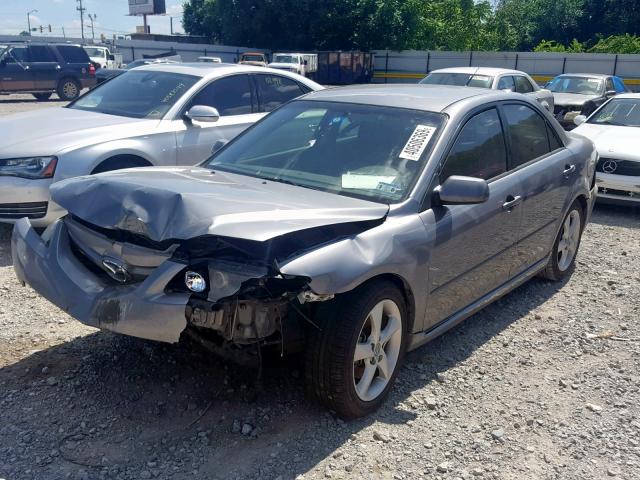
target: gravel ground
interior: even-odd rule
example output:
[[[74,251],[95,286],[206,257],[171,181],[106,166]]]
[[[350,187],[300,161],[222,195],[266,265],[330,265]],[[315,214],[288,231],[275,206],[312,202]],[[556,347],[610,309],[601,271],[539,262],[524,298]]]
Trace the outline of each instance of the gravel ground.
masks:
[[[640,479],[640,209],[598,206],[584,237],[575,274],[562,285],[534,279],[435,341],[409,355],[392,395],[378,414],[346,424],[304,398],[299,358],[269,362],[262,385],[256,385],[254,371],[241,369],[180,345],[165,345],[128,338],[84,327],[26,288],[18,286],[11,265],[8,227],[0,227],[0,479],[319,479],[323,478],[406,479]],[[27,103],[9,104],[0,99],[0,112],[23,110]]]

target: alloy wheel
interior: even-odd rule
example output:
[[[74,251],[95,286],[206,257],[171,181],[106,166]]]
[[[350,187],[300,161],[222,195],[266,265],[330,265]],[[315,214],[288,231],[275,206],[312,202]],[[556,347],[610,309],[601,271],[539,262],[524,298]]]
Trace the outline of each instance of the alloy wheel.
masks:
[[[353,372],[355,389],[359,398],[364,401],[372,401],[382,394],[392,377],[397,365],[402,343],[402,325],[400,309],[393,300],[383,300],[372,309],[367,316],[358,338],[354,354],[353,365]]]
[[[570,213],[565,220],[562,229],[560,241],[559,240],[557,251],[557,260],[558,268],[564,272],[570,267],[576,253],[580,239],[580,234],[581,222],[580,213],[574,209]]]

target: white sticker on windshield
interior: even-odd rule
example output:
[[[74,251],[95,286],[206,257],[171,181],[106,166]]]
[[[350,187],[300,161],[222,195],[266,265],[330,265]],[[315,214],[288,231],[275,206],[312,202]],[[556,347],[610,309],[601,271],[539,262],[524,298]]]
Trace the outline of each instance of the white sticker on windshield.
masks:
[[[424,125],[417,125],[413,133],[407,142],[399,156],[400,158],[414,161],[418,161],[425,150],[428,143],[435,132],[437,128]]]

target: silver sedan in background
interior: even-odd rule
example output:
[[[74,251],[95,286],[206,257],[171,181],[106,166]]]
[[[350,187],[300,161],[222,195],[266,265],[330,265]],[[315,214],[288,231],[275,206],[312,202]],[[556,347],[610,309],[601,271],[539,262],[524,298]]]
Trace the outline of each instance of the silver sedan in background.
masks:
[[[50,200],[49,188],[51,184],[67,178],[125,168],[147,166],[194,165],[209,157],[213,149],[218,148],[269,112],[292,99],[311,91],[322,89],[320,85],[301,76],[279,70],[234,65],[201,64],[163,64],[143,66],[127,72],[99,86],[66,107],[40,110],[17,114],[0,119],[0,222],[13,222],[22,217],[29,217],[36,226],[44,226],[64,214],[64,210]]]
[[[530,76],[524,72],[516,70],[487,67],[457,67],[436,70],[432,72],[419,83],[424,84],[465,86],[509,91],[523,94],[533,98],[549,111],[554,112],[554,95],[548,90],[540,88]]]
[[[16,224],[11,241],[16,276],[83,323],[120,333],[164,342],[177,342],[183,334],[197,338],[216,352],[255,358],[261,347],[306,354],[307,385],[325,405],[345,417],[357,417],[376,410],[391,389],[406,351],[426,343],[538,273],[557,281],[570,274],[594,202],[596,153],[592,142],[578,135],[566,134],[547,111],[522,95],[478,89],[435,86],[402,85],[394,86],[362,86],[316,92],[293,101],[264,118],[197,167],[145,168],[70,179],[53,186],[53,198],[71,213],[37,236],[26,218]]]

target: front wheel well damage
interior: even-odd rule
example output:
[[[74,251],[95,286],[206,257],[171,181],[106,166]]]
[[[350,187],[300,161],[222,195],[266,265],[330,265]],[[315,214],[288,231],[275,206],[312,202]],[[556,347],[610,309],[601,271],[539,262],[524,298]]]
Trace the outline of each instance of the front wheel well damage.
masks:
[[[405,301],[408,317],[408,329],[412,333],[415,319],[415,300],[413,292],[409,284],[405,279],[398,275],[393,273],[383,273],[367,279],[351,290],[342,294],[336,296],[336,300],[339,300],[344,294],[350,294],[359,290],[368,288],[375,283],[388,282],[397,287],[402,294]]]
[[[118,170],[127,168],[146,167],[153,165],[147,160],[137,155],[129,154],[120,154],[108,158],[99,163],[90,174],[92,175],[105,172]]]

